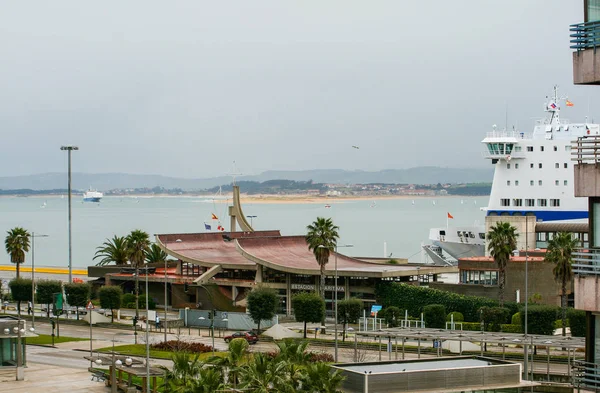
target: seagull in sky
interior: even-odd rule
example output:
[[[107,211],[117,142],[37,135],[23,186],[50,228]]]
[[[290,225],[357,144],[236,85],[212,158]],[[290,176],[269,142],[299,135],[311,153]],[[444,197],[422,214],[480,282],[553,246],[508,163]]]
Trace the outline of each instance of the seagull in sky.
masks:
[[[355,145],[352,145],[352,148],[357,149],[359,149],[359,147]]]

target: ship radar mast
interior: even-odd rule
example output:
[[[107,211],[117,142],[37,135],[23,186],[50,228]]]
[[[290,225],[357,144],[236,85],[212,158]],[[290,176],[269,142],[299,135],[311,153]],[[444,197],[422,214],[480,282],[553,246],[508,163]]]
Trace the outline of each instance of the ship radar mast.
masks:
[[[547,124],[560,124],[560,119],[559,115],[560,109],[560,100],[568,100],[568,97],[560,97],[558,93],[558,85],[553,86],[553,96],[551,97],[546,96],[547,101],[545,105],[545,111],[550,113],[550,117],[547,121]]]

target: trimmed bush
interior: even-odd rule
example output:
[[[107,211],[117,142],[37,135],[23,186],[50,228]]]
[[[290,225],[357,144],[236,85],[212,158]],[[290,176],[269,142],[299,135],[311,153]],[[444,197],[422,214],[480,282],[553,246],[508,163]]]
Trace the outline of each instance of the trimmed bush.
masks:
[[[454,293],[428,288],[390,282],[381,282],[376,287],[376,297],[378,301],[384,308],[394,306],[402,310],[408,310],[409,315],[420,315],[422,308],[431,304],[441,304],[447,309],[462,313],[466,321],[479,321],[479,315],[478,313],[480,308],[485,306],[494,307],[498,306],[498,302],[489,298],[470,296],[466,296]],[[513,308],[512,304],[506,303],[507,308]]]
[[[484,323],[484,330],[489,331],[495,332],[500,331],[500,325],[505,324],[508,320],[510,313],[509,308],[499,307],[482,307],[480,310],[480,317]]]
[[[445,328],[446,316],[446,310],[444,306],[440,304],[431,304],[423,307],[423,315],[426,328]]]
[[[519,312],[513,314],[511,320],[511,324],[517,325],[521,325],[522,324],[521,319],[521,313]]]
[[[462,313],[454,311],[454,312],[449,313],[447,316],[446,321],[449,322],[452,320],[452,315],[453,317],[454,322],[462,322],[464,321],[464,317]]]
[[[101,307],[107,309],[111,309],[111,322],[114,322],[114,310],[120,309],[121,305],[122,289],[118,286],[102,286],[98,292],[100,300]]]
[[[586,329],[586,315],[585,311],[572,309],[567,309],[567,315],[569,322],[571,333],[572,336],[577,337],[585,337]]]
[[[212,352],[212,346],[207,345],[202,343],[192,342],[187,342],[176,340],[168,340],[170,341],[153,344],[149,345],[153,349],[168,351],[179,351],[193,353],[205,353]]]
[[[125,305],[133,304],[133,307],[131,308],[135,308],[135,295],[130,293],[124,293],[122,297],[122,304]],[[127,305],[126,308],[129,308]]]
[[[520,324],[502,324],[501,327],[501,331],[507,333],[523,333],[523,330]]]
[[[555,328],[555,322],[557,315],[558,308],[557,307],[542,305],[530,305],[528,308],[528,333],[530,334],[553,335]],[[524,318],[522,318],[522,325],[524,329]]]

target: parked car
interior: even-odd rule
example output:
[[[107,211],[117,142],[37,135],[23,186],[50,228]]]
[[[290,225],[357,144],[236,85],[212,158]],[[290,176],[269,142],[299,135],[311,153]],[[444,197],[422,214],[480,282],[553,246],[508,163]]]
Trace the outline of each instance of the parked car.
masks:
[[[227,336],[224,337],[224,341],[227,342],[227,343],[236,338],[242,338],[246,339],[249,344],[256,344],[257,341],[258,343],[258,336],[253,332],[236,332],[231,335]]]

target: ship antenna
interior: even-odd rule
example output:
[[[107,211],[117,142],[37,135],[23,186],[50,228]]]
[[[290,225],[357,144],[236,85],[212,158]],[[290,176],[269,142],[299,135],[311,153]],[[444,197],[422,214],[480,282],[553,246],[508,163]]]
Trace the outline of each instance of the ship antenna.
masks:
[[[505,103],[505,130],[508,131],[508,104],[506,100]]]

